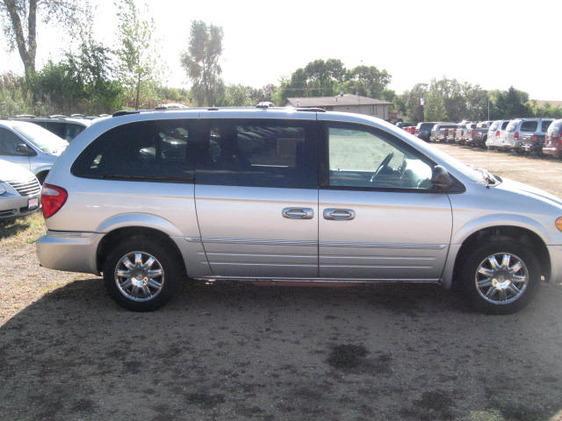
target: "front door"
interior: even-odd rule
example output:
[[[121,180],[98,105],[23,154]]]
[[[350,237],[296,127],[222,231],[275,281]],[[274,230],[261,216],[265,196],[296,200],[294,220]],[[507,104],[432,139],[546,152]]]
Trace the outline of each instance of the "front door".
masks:
[[[314,152],[316,131],[314,122],[303,121],[222,119],[205,121],[196,164],[196,204],[199,226],[206,256],[214,276],[245,278],[303,278],[316,277],[318,272],[318,193],[316,157]]]
[[[433,191],[431,180],[433,164],[399,139],[381,130],[359,125],[343,125],[327,123],[324,130],[324,158],[322,162],[322,176],[319,194],[319,276],[323,278],[389,280],[402,280],[428,282],[439,280],[445,263],[452,229],[452,212],[447,194]]]

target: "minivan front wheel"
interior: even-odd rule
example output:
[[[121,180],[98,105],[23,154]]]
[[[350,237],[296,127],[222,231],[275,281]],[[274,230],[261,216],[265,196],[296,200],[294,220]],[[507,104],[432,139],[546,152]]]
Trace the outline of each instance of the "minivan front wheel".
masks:
[[[527,305],[536,291],[540,281],[540,273],[538,260],[529,247],[510,240],[492,240],[476,247],[468,255],[462,265],[460,275],[464,292],[476,309],[487,313],[498,314],[510,314],[518,311]]]
[[[173,258],[174,254],[163,244],[157,241],[153,242],[141,237],[123,240],[108,255],[103,266],[103,274],[106,287],[109,293],[121,306],[134,311],[151,311],[160,307],[168,301],[172,296],[181,273],[177,263]]]

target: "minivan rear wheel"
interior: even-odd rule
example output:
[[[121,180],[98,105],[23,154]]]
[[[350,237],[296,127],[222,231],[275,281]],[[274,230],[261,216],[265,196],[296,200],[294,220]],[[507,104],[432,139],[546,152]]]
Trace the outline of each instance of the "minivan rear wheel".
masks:
[[[492,239],[472,249],[463,261],[460,273],[463,292],[476,310],[492,314],[509,314],[519,311],[527,305],[535,293],[540,282],[540,267],[537,258],[529,247],[514,240],[501,239]]]
[[[174,258],[175,254],[164,244],[158,241],[152,241],[144,237],[133,237],[124,240],[117,244],[109,253],[103,265],[103,274],[106,287],[111,297],[120,305],[130,310],[143,312],[155,310],[165,304],[173,295],[181,275],[181,268]]]

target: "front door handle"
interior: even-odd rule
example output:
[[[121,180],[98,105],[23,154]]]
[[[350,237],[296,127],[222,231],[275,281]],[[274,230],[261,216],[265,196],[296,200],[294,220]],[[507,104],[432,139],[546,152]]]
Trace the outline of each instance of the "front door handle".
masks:
[[[309,208],[284,208],[282,211],[282,215],[284,218],[293,219],[312,219],[314,215],[313,209]]]
[[[323,211],[323,215],[324,219],[329,220],[353,220],[355,217],[355,211],[350,209],[344,209],[328,208]]]

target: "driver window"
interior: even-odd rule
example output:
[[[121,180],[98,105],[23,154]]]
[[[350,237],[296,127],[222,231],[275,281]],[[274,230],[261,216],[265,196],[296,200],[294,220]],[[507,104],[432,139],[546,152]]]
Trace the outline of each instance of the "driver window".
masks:
[[[388,141],[381,136],[366,130],[351,128],[329,128],[328,148],[329,152],[329,186],[377,189],[402,189],[427,190],[431,189],[432,169],[430,165],[408,150]]]

